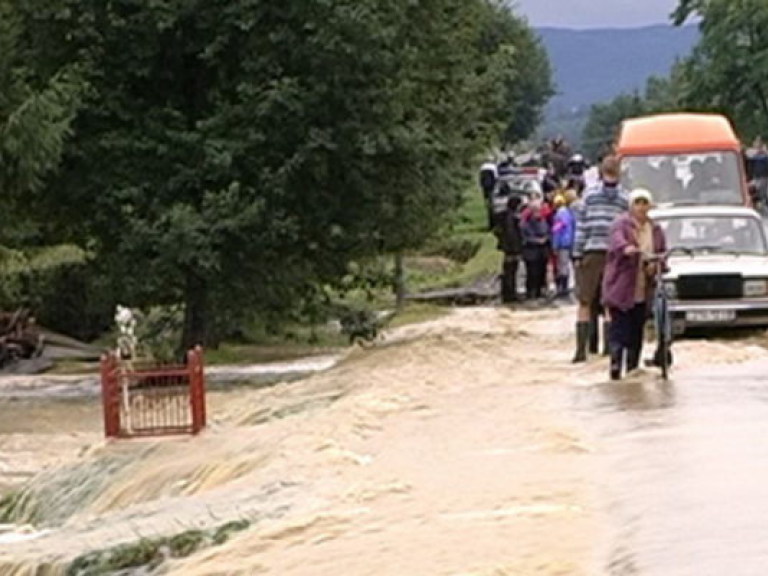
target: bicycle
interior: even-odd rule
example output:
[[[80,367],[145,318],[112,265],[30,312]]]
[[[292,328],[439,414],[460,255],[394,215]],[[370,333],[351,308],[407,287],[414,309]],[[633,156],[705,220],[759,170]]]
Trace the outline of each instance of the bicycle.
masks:
[[[655,278],[656,282],[653,301],[653,312],[655,333],[657,340],[656,363],[661,371],[661,376],[664,381],[668,380],[671,363],[671,347],[673,336],[673,332],[671,314],[669,310],[669,299],[664,284],[663,277],[666,270],[665,264],[668,258],[675,250],[673,249],[662,253],[650,254],[643,257],[644,263],[656,263]]]

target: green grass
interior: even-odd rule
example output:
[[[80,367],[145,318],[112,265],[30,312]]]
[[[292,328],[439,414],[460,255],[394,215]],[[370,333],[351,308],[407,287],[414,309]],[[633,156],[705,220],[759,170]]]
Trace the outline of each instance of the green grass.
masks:
[[[71,360],[58,360],[50,370],[46,372],[47,374],[64,376],[98,372],[99,370],[99,362],[91,362]]]
[[[347,345],[347,340],[342,336],[338,336],[333,345],[329,343],[323,344],[311,344],[299,342],[283,342],[248,344],[223,344],[217,349],[208,349],[205,354],[205,361],[207,365],[253,364],[281,361],[288,361],[315,355],[329,354]]]
[[[487,230],[487,218],[485,205],[482,197],[474,190],[467,192],[465,204],[457,216],[457,220],[450,238],[466,240],[479,243],[480,247],[475,256],[465,263],[456,265],[450,270],[444,273],[436,274],[430,270],[424,270],[417,268],[411,268],[407,270],[409,291],[418,292],[434,289],[456,287],[470,284],[479,279],[497,274],[500,270],[503,255],[497,250],[497,240],[491,232]]]
[[[235,520],[213,529],[204,531],[193,529],[182,532],[171,537],[161,537],[153,539],[142,538],[138,541],[88,553],[78,557],[67,567],[66,576],[106,576],[112,574],[134,573],[143,568],[151,570],[156,569],[169,558],[177,559],[187,557],[202,549],[222,545],[233,535],[250,527],[251,523],[247,520]]]
[[[496,248],[497,242],[495,237],[489,233],[485,233],[480,235],[473,233],[481,243],[481,247],[476,256],[468,262],[453,276],[449,276],[441,281],[441,286],[455,286],[469,284],[482,277],[492,275],[498,273],[501,263],[502,257],[500,252]]]
[[[388,327],[394,328],[406,325],[419,323],[435,319],[447,314],[448,310],[444,307],[425,303],[410,303],[405,305],[401,311],[390,321]]]
[[[459,235],[471,233],[487,233],[487,215],[485,203],[483,198],[477,190],[473,188],[467,191],[465,195],[465,201],[457,217],[457,222],[455,226],[455,232]]]

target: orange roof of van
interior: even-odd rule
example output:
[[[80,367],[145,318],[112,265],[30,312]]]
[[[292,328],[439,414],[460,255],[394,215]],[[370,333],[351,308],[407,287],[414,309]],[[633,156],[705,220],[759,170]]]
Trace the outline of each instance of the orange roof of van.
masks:
[[[721,115],[709,114],[682,113],[678,114],[664,114],[631,119],[623,122],[617,148],[618,155],[648,155],[672,153],[699,152],[717,150],[730,150],[739,151],[741,146],[727,118]]]

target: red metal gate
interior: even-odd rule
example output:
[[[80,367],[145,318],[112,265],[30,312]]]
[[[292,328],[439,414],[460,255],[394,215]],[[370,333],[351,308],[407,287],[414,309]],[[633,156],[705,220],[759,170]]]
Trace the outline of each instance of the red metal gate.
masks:
[[[203,356],[202,349],[198,347],[188,352],[186,366],[162,366],[140,367],[119,361],[114,353],[103,355],[101,361],[101,379],[105,434],[109,438],[119,437],[123,438],[175,434],[197,434],[206,424],[205,390]]]

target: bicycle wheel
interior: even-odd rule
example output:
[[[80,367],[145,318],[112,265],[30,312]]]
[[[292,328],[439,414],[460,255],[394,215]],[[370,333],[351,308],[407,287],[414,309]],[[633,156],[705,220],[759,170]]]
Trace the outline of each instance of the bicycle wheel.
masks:
[[[658,301],[657,318],[657,330],[659,361],[662,379],[666,381],[669,377],[670,361],[671,322],[666,298],[662,296]]]

